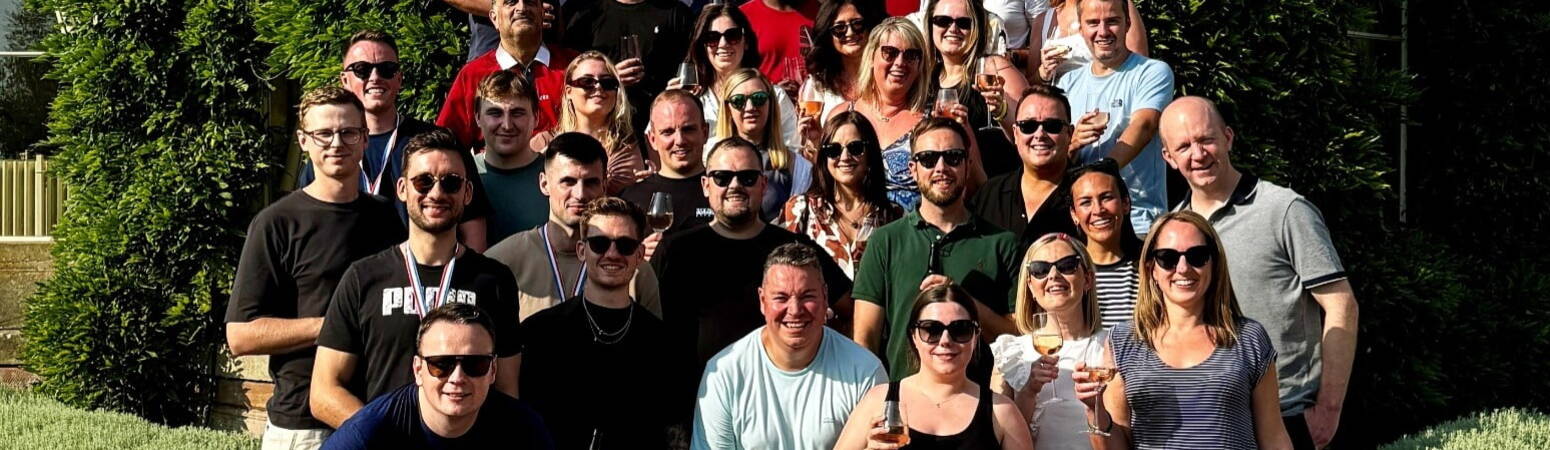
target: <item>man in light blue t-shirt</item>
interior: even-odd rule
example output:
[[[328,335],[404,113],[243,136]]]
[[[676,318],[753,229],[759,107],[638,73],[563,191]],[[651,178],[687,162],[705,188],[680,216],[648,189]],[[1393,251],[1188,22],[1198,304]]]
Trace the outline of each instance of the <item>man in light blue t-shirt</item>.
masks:
[[[1131,218],[1136,234],[1144,236],[1155,218],[1167,208],[1166,165],[1161,156],[1159,142],[1156,137],[1161,112],[1173,97],[1173,73],[1166,63],[1136,54],[1126,47],[1125,36],[1130,26],[1126,0],[1080,0],[1078,17],[1083,35],[1094,57],[1087,67],[1068,72],[1056,84],[1066,92],[1073,112],[1081,114],[1070,147],[1078,163],[1085,164],[1106,157],[1115,159],[1121,165],[1121,174],[1130,189],[1132,201]]]
[[[870,352],[839,333],[824,326],[828,313],[827,289],[819,262],[825,256],[809,244],[789,243],[776,248],[766,259],[763,280],[759,289],[760,309],[767,323],[719,352],[708,361],[700,384],[694,416],[692,450],[729,449],[827,450],[832,448],[856,403],[875,385],[888,381],[881,362]]]

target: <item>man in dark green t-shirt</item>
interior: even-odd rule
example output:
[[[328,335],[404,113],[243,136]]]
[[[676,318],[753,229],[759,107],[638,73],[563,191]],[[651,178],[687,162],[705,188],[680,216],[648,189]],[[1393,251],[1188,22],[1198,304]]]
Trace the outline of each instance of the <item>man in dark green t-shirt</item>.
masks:
[[[968,134],[958,123],[945,119],[927,119],[914,129],[910,168],[924,199],[917,211],[876,230],[869,239],[856,277],[852,295],[855,299],[854,340],[877,353],[886,344],[886,352],[880,353],[889,367],[891,380],[899,380],[915,370],[906,363],[912,350],[906,324],[917,293],[924,287],[951,282],[962,286],[977,300],[980,325],[986,342],[1001,334],[1016,332],[1008,316],[1012,308],[1017,256],[1017,236],[969,213],[964,204],[964,183],[971,169],[967,152]],[[979,360],[988,361],[989,355],[980,355]]]
[[[544,170],[541,154],[533,151],[529,146],[536,121],[537,94],[530,82],[515,72],[497,71],[484,79],[479,86],[476,103],[475,121],[484,137],[485,151],[474,156],[477,172],[485,187],[492,208],[491,219],[488,223],[487,241],[493,245],[516,233],[534,228],[546,222],[549,218],[548,199],[539,189],[539,176]]]

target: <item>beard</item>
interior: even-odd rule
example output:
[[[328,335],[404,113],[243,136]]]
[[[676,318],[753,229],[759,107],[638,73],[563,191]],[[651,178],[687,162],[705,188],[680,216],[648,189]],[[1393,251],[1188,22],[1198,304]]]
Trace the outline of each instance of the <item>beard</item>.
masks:
[[[405,205],[411,222],[418,228],[429,233],[438,234],[452,229],[457,226],[461,217],[464,209],[453,201],[450,207],[452,213],[449,218],[443,219],[433,219],[425,216],[421,208],[416,205]],[[422,198],[421,202],[426,201]]]
[[[937,206],[948,206],[960,200],[964,192],[964,188],[962,184],[954,184],[951,188],[941,191],[931,188],[931,184],[927,184],[925,189],[922,192],[922,196],[928,201]]]

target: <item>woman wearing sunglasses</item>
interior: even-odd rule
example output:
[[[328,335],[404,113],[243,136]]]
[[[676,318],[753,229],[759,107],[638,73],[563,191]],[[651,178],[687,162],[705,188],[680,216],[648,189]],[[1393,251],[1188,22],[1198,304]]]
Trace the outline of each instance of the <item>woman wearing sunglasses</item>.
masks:
[[[753,142],[763,159],[767,183],[761,205],[764,220],[772,220],[780,216],[783,206],[790,197],[804,193],[811,183],[812,165],[810,161],[792,152],[778,133],[785,118],[775,113],[778,108],[777,89],[755,69],[739,69],[722,81],[719,96],[724,103],[705,148],[712,148],[720,140],[735,136]]]
[[[566,85],[561,102],[559,123],[555,128],[536,135],[531,139],[530,148],[537,152],[543,152],[554,137],[565,132],[578,132],[591,136],[601,142],[607,153],[608,176],[607,193],[615,195],[636,182],[638,174],[646,169],[631,123],[631,109],[626,97],[620,93],[621,85],[614,65],[604,54],[590,50],[572,60],[565,72]]]
[[[1097,431],[1091,439],[1112,448],[1164,448],[1291,449],[1291,443],[1280,416],[1275,352],[1263,325],[1242,315],[1230,283],[1227,260],[1216,232],[1201,215],[1183,210],[1164,215],[1155,222],[1145,239],[1140,275],[1141,291],[1133,320],[1113,329],[1106,358],[1118,372],[1105,388],[1085,365],[1078,363],[1073,374],[1077,395],[1087,405],[1087,412]]]
[[[758,38],[752,31],[750,20],[736,6],[725,3],[706,4],[699,17],[686,61],[696,73],[697,82],[687,86],[680,78],[670,79],[666,87],[687,89],[699,97],[709,130],[716,130],[725,99],[720,96],[722,83],[738,70],[759,68],[763,58],[758,51]],[[772,110],[780,116],[779,136],[788,148],[799,148],[798,124],[795,105],[783,89],[774,89],[773,93]],[[705,148],[709,150],[711,142],[707,142]]]
[[[911,361],[899,361],[919,366],[917,372],[898,381],[874,387],[852,412],[835,449],[1032,449],[1033,441],[1022,415],[1010,399],[968,379],[965,371],[974,358],[980,331],[977,320],[975,301],[966,291],[954,284],[942,284],[924,290],[917,297],[910,314],[910,334],[915,350]],[[884,425],[885,401],[897,402],[908,437],[901,446]]]
[[[812,177],[813,181],[806,194],[791,197],[776,223],[796,233],[805,234],[829,254],[846,274],[853,279],[867,240],[873,230],[902,216],[902,208],[887,199],[881,151],[876,142],[876,132],[863,115],[853,111],[844,111],[832,118],[825,127]]]
[[[941,61],[932,75],[932,79],[940,89],[957,90],[958,103],[968,108],[969,124],[982,125],[992,123],[990,117],[1005,130],[1010,124],[1002,123],[1008,111],[1015,111],[1015,101],[1027,87],[1027,80],[1006,57],[990,53],[994,37],[988,30],[987,16],[981,2],[966,0],[930,0],[927,4],[925,20],[929,43],[928,57]]]
[[[923,119],[931,84],[922,74],[930,69],[932,62],[924,57],[925,39],[914,25],[902,18],[889,18],[877,25],[869,35],[862,57],[860,69],[856,84],[857,100],[835,107],[834,111],[855,111],[861,113],[876,127],[878,142],[882,150],[888,198],[908,211],[913,211],[919,205],[920,197],[916,183],[909,170],[911,130]],[[820,138],[816,127],[805,136],[808,142],[815,142]]]
[[[804,124],[810,118],[814,119],[813,127],[820,126],[819,120],[830,115],[836,106],[857,99],[856,80],[860,71],[863,52],[871,29],[888,16],[879,2],[863,0],[834,0],[822,2],[814,22],[815,41],[804,65],[810,76],[802,88],[801,102],[818,101],[822,105],[817,114],[802,114]]]
[[[1011,397],[1037,434],[1037,447],[1055,449],[1090,448],[1089,438],[1081,433],[1086,416],[1084,405],[1077,399],[1070,373],[1089,354],[1101,354],[1101,346],[1108,334],[1099,324],[1092,264],[1081,242],[1064,233],[1049,233],[1034,241],[1025,253],[1018,277],[1013,318],[1021,336],[1001,335],[991,345],[995,363],[991,385],[997,393]],[[1052,355],[1042,356],[1035,344],[1036,335],[1059,337],[1059,345]]]
[[[1132,317],[1139,289],[1139,277],[1136,267],[1141,254],[1142,243],[1130,226],[1130,202],[1129,191],[1113,159],[1105,158],[1074,170],[1066,176],[1071,180],[1071,219],[1086,238],[1086,249],[1093,263],[1098,305],[1104,327],[1111,328]]]

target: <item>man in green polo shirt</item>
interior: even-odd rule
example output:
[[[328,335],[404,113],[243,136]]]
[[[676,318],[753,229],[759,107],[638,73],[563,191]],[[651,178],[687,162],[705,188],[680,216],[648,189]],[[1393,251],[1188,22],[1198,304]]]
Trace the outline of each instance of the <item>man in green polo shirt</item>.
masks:
[[[870,238],[855,280],[854,340],[876,353],[886,344],[886,352],[879,352],[889,367],[891,380],[898,380],[916,371],[907,362],[912,351],[907,324],[916,294],[925,287],[948,282],[960,284],[977,300],[979,321],[986,342],[1001,334],[1016,332],[1008,316],[1012,308],[1018,237],[970,213],[964,205],[964,182],[969,174],[968,135],[964,128],[951,120],[935,118],[924,120],[912,131],[910,170],[924,198],[917,211],[876,230]],[[969,368],[971,377],[983,382],[988,376],[988,363]],[[988,353],[977,360],[989,361]],[[979,352],[989,349],[981,344]]]

